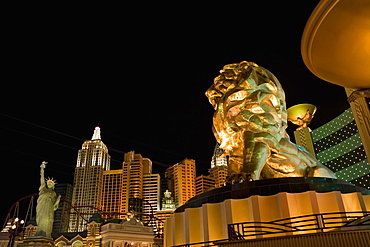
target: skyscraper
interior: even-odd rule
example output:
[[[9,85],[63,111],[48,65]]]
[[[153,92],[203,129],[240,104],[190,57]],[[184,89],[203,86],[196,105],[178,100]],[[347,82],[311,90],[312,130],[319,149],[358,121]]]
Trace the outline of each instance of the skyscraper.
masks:
[[[136,155],[134,151],[130,151],[124,155],[123,170],[123,181],[122,186],[123,184],[122,203],[122,213],[126,213],[130,211],[130,206],[134,206],[134,199],[143,199],[143,192],[144,174],[150,174],[152,170],[152,163],[149,159],[141,157],[141,154],[137,154]]]
[[[228,163],[227,158],[226,156],[222,156],[223,152],[223,150],[219,147],[219,143],[217,141],[214,150],[214,152],[211,161],[211,168],[215,167],[216,166],[227,166]]]
[[[85,228],[85,222],[81,217],[88,220],[91,215],[97,212],[97,209],[101,209],[103,184],[103,170],[110,170],[110,156],[108,153],[108,149],[101,139],[100,128],[96,127],[91,140],[87,140],[83,143],[82,148],[78,152],[77,164],[75,169],[73,190],[72,205],[77,209],[78,213],[72,211],[70,218],[69,231],[83,231]]]
[[[189,159],[186,158],[178,163],[166,169],[165,177],[168,179],[168,188],[172,193],[174,197],[176,208],[184,204],[186,201],[195,196],[195,177],[196,173],[195,160]]]
[[[174,212],[176,210],[173,197],[171,196],[171,192],[167,190],[164,193],[164,197],[162,198],[161,211],[157,211],[156,214],[156,224],[155,228],[156,228],[157,237],[162,238],[163,238],[164,228],[164,224],[165,220],[171,216]]]
[[[227,169],[227,165],[223,165],[219,166],[215,166],[210,169],[209,170],[210,176],[214,178],[215,179],[215,183],[214,187],[217,188],[221,187],[226,185],[226,180],[228,172]]]
[[[208,190],[216,188],[215,187],[215,178],[210,176],[201,175],[195,178],[196,194],[196,195],[200,194]]]
[[[176,210],[173,197],[171,196],[171,192],[167,190],[164,193],[164,197],[162,198],[161,211],[174,211]]]
[[[211,161],[211,169],[209,170],[210,176],[214,178],[215,179],[215,183],[214,187],[216,188],[220,187],[225,186],[228,172],[227,164],[228,165],[226,156],[222,156],[223,152],[223,150],[219,148],[219,145],[216,141],[216,143],[213,155]]]
[[[103,172],[102,211],[106,213],[105,218],[125,218],[127,213],[131,210],[135,211],[135,213],[150,214],[154,211],[153,213],[159,209],[160,187],[160,178],[159,174],[152,174],[152,162],[147,158],[143,158],[141,154],[137,154],[133,151],[124,154],[124,161],[121,169],[117,170],[111,170]]]
[[[117,170],[109,170],[103,172],[103,184],[102,207],[102,211],[108,214],[102,216],[107,219],[114,218],[123,218],[121,213],[122,201],[122,195],[123,189],[122,185],[123,175],[123,169]]]
[[[159,174],[151,174],[147,173],[149,174],[144,174],[143,185],[143,198],[148,202],[143,204],[143,213],[146,214],[154,214],[155,212],[160,210],[160,184],[161,180]]]
[[[66,209],[70,208],[70,205],[64,201],[60,201],[58,209],[55,211],[54,216],[53,231],[54,233],[59,232],[67,232],[68,230],[69,224],[70,212]],[[55,191],[57,195],[61,195],[64,199],[70,202],[72,199],[73,188],[71,184],[67,183],[57,183],[55,187]]]

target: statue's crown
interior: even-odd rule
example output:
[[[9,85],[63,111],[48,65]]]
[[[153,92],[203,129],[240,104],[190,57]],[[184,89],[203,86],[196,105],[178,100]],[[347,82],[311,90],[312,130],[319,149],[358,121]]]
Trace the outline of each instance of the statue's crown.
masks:
[[[46,180],[45,178],[46,182],[52,182],[53,184],[57,184],[56,180],[55,180],[52,178],[48,177]]]

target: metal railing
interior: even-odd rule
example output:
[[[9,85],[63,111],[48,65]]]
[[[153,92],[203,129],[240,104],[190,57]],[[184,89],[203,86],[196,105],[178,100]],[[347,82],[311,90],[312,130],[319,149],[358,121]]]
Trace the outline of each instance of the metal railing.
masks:
[[[228,236],[229,240],[239,240],[254,239],[264,237],[273,237],[282,236],[303,234],[325,232],[337,230],[344,227],[348,228],[361,227],[370,226],[370,211],[358,211],[354,212],[339,212],[319,214],[315,214],[288,218],[267,222],[248,222],[229,224],[228,227]]]
[[[354,212],[338,212],[319,214],[314,214],[282,219],[268,222],[248,222],[228,224],[228,239],[224,239],[186,244],[174,246],[175,247],[215,246],[218,246],[218,243],[227,241],[242,240],[257,239],[261,238],[274,237],[315,233],[326,232],[338,230],[347,230],[364,227],[370,227],[370,211],[358,211]]]
[[[172,246],[173,247],[191,247],[206,246],[210,246],[210,247],[214,246],[218,246],[218,242],[228,241],[228,239],[225,239],[221,240],[213,241],[199,242],[195,243],[187,244]]]

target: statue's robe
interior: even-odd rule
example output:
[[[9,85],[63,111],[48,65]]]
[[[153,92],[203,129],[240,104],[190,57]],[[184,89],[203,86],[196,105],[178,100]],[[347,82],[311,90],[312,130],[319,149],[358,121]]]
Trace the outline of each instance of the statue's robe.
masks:
[[[46,185],[44,186],[40,186],[39,191],[39,197],[37,201],[36,214],[37,231],[35,235],[38,236],[42,236],[46,237],[51,238],[52,228],[53,228],[54,216],[54,205],[57,199],[57,198],[56,194],[54,190],[49,188],[48,189]]]

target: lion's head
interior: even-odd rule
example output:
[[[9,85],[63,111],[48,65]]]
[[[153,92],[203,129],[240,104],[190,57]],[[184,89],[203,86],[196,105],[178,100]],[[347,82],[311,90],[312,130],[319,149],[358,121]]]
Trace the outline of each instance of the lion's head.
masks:
[[[272,73],[264,68],[254,63],[244,61],[240,63],[225,65],[218,76],[214,79],[214,84],[207,90],[206,95],[216,111],[214,117],[214,133],[221,147],[225,150],[230,150],[239,144],[237,140],[241,138],[239,132],[244,131],[249,131],[255,133],[269,133],[279,141],[281,137],[286,136],[285,130],[287,126],[287,115],[285,101],[285,95],[280,83]]]

